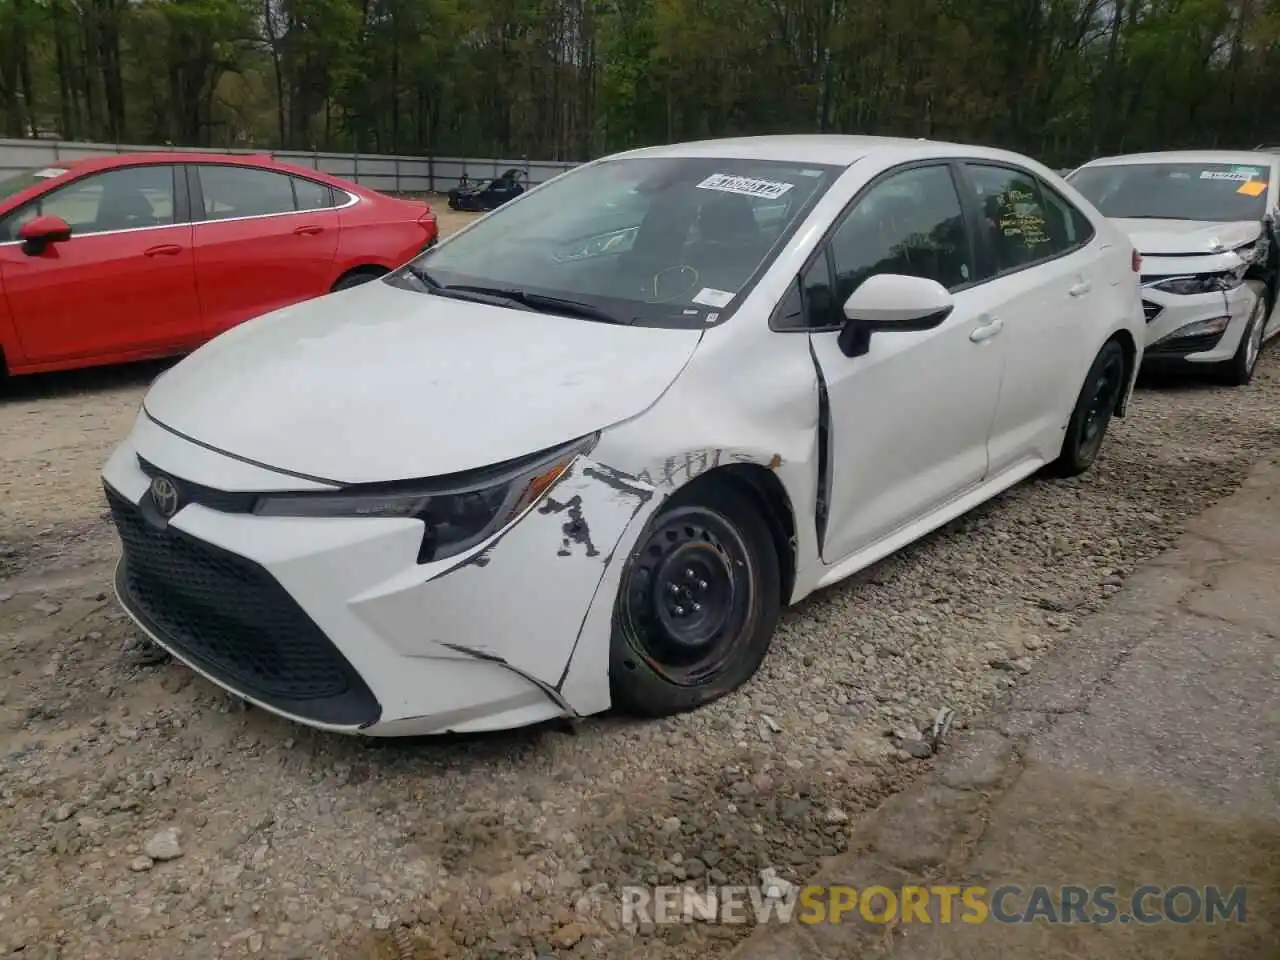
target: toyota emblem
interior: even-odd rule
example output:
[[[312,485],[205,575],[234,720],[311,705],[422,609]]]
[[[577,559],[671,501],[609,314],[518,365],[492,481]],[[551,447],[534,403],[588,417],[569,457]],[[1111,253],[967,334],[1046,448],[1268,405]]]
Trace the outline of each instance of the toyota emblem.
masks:
[[[150,487],[151,496],[158,512],[167,519],[173,517],[180,505],[179,491],[173,481],[163,476],[155,476],[152,480]]]

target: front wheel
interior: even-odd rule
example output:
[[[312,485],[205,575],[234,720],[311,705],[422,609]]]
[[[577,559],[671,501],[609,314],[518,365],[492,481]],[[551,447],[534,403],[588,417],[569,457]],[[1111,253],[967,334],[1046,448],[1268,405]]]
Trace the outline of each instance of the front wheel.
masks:
[[[1092,466],[1100,451],[1108,428],[1127,383],[1128,373],[1123,350],[1118,341],[1110,340],[1102,348],[1091,366],[1070,417],[1059,458],[1050,465],[1050,473],[1060,477],[1068,477],[1083,474]]]
[[[1222,370],[1223,378],[1228,385],[1243,386],[1251,383],[1261,351],[1268,311],[1267,296],[1264,289],[1258,291],[1256,300],[1243,333],[1240,345],[1232,359],[1223,364]]]
[[[653,717],[670,716],[712,701],[740,687],[754,675],[768,650],[781,611],[780,558],[770,529],[751,494],[729,483],[710,482],[678,494],[655,516],[633,549],[616,598],[611,641],[610,678],[613,706],[624,712]]]

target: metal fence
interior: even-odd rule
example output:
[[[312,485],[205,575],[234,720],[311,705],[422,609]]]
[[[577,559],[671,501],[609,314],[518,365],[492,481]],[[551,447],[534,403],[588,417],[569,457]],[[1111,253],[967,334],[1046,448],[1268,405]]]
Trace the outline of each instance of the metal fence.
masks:
[[[227,155],[269,155],[282,162],[322,171],[380,191],[392,193],[443,193],[456,186],[464,174],[473,181],[496,177],[507,169],[516,168],[524,171],[529,185],[537,185],[579,164],[566,161],[529,161],[524,159],[432,157],[293,151],[276,151],[105,144],[37,139],[0,139],[0,177],[22,170],[52,166],[84,158],[135,152],[201,153]]]

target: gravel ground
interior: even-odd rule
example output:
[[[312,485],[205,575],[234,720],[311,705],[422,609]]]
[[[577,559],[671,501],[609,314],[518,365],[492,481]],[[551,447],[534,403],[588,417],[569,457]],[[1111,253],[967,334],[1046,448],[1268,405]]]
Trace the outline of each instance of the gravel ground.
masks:
[[[660,723],[591,718],[576,733],[542,728],[484,737],[370,743],[311,732],[244,706],[172,662],[158,662],[107,596],[116,546],[96,479],[101,462],[129,424],[157,364],[14,382],[0,401],[0,945],[28,958],[213,958],[537,957],[690,958],[723,955],[749,928],[705,925],[622,930],[612,887],[680,879],[757,884],[764,867],[797,881],[846,843],[848,823],[932,764],[911,735],[945,705],[970,718],[1017,681],[1086,614],[1108,601],[1136,565],[1171,543],[1188,517],[1232,490],[1257,455],[1280,444],[1280,364],[1270,356],[1249,388],[1153,387],[1139,392],[1130,419],[1116,424],[1097,468],[1074,482],[1032,481],[856,578],[811,598],[785,616],[772,653],[748,688],[696,713]]]

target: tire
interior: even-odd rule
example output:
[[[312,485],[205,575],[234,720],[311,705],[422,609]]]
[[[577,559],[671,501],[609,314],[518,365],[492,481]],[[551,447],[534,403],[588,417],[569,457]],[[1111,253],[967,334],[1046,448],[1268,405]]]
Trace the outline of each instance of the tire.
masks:
[[[731,482],[707,481],[676,494],[649,523],[633,549],[615,601],[610,656],[611,695],[615,710],[639,716],[662,717],[684,712],[721,698],[750,680],[767,654],[782,608],[779,552],[760,506],[748,491]]]
[[[1118,341],[1113,339],[1104,344],[1090,368],[1071,414],[1059,456],[1049,467],[1049,473],[1059,477],[1070,477],[1082,474],[1089,470],[1097,458],[1118,402],[1127,384],[1128,372],[1123,349]]]
[[[331,292],[349,289],[369,282],[385,275],[386,271],[375,269],[363,269],[349,272],[338,279],[331,288]]]
[[[1251,284],[1258,296],[1245,328],[1240,344],[1233,358],[1222,365],[1221,376],[1224,382],[1233,386],[1243,386],[1251,383],[1262,348],[1262,341],[1268,314],[1268,301],[1265,289],[1259,290]]]

